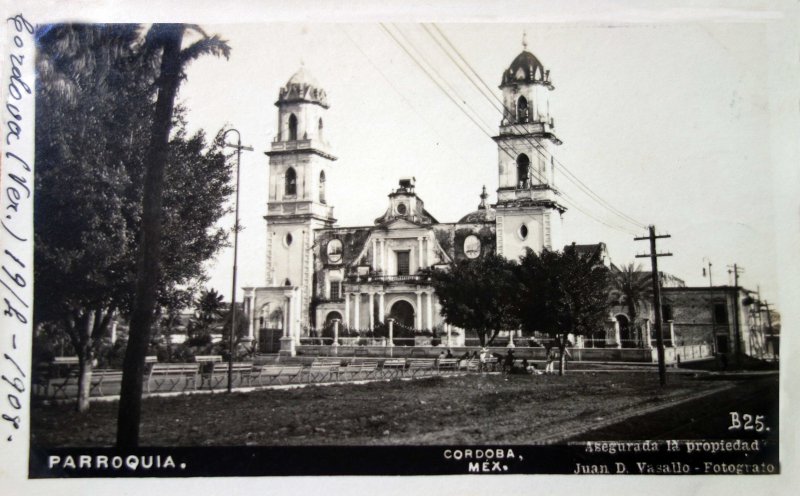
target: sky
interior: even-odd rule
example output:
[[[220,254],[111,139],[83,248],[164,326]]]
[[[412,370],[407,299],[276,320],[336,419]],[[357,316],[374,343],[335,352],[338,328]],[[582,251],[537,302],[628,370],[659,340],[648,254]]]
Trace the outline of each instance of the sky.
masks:
[[[729,267],[735,263],[745,269],[739,283],[773,301],[777,293],[773,191],[776,166],[771,157],[771,112],[768,87],[771,66],[766,22],[436,24],[498,97],[501,73],[521,50],[524,31],[529,48],[552,74],[551,110],[561,144],[556,158],[596,194],[630,217],[673,237],[659,241],[659,250],[674,254],[659,260],[659,268],[699,287],[710,283],[701,273],[710,260],[714,285],[730,283]],[[338,158],[328,179],[328,197],[341,226],[368,225],[385,210],[387,197],[400,177],[414,176],[427,209],[441,222],[453,222],[476,207],[483,184],[496,202],[498,150],[484,129],[495,135],[501,115],[443,53],[419,23],[386,24],[396,35],[399,30],[453,89],[461,106],[473,109],[484,130],[469,120],[378,24],[268,23],[202,26],[229,41],[232,49],[230,60],[207,57],[192,64],[178,98],[189,108],[189,127],[213,133],[226,124],[237,128],[255,152],[243,152],[241,163],[239,287],[263,285],[265,268],[267,158],[264,154],[275,133],[278,90],[302,64],[327,92],[330,106],[326,120],[326,136]],[[635,261],[648,268],[649,260],[634,257],[649,250],[646,242],[633,242],[634,235],[644,235],[646,230],[621,219],[569,182],[557,166],[555,184],[577,204],[563,215],[565,243],[607,243],[612,261],[619,265]],[[209,264],[209,286],[230,295],[233,250],[226,249]],[[232,215],[221,224],[232,225]]]

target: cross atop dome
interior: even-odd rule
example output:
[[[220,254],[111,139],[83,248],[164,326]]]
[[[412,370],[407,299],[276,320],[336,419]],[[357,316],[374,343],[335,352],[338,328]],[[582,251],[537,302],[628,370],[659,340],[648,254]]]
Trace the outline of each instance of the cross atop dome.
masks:
[[[486,209],[487,207],[486,200],[488,197],[485,184],[482,188],[482,192],[480,195],[481,201],[478,208],[481,209]]]

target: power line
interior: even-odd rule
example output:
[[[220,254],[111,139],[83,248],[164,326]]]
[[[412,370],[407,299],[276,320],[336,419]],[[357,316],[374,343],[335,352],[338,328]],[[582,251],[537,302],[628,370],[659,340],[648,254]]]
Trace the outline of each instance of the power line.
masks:
[[[465,115],[489,138],[493,138],[492,134],[486,130],[484,126],[490,127],[484,123],[477,122],[476,119],[465,110],[438,80],[446,81],[433,68],[427,69],[409,49],[381,22],[381,26],[384,30],[391,38],[412,60],[423,72],[450,100]],[[569,206],[574,208],[593,220],[610,228],[628,234],[636,234],[632,230],[621,226],[617,224],[612,225],[595,216],[586,210],[582,208],[578,202],[565,192],[560,195]],[[499,149],[512,159],[517,159],[514,155],[500,143],[498,143]],[[396,25],[395,28],[411,47],[418,53],[419,52]],[[543,184],[548,181],[536,170],[530,169]],[[529,141],[529,142],[541,155],[546,157],[535,145]],[[462,99],[467,106],[471,110],[477,115],[477,112]],[[420,55],[420,56],[429,66],[433,65]],[[448,84],[447,86],[458,96],[458,94]],[[432,74],[436,74],[437,78]]]
[[[468,74],[465,70],[427,26],[423,24],[423,28],[450,60],[478,90],[501,114],[503,118],[513,110],[506,107],[504,103],[492,90],[479,74],[472,67],[466,59],[436,24],[431,24],[439,35],[461,61],[470,71],[472,75]],[[565,173],[565,177],[573,182],[589,196],[615,214],[638,228],[646,227],[645,225],[632,217],[619,210],[597,194],[573,173],[556,157],[552,156],[553,160],[557,163]],[[541,143],[535,138],[536,144],[531,142],[528,135],[521,135],[534,149],[546,159],[548,158],[536,145]],[[515,130],[521,131],[517,125],[511,124]],[[477,84],[473,78],[477,79],[481,83],[482,87]],[[493,102],[492,98],[502,106],[499,107]]]
[[[375,63],[352,37],[348,31],[341,25],[339,27],[349,40],[358,50],[370,64],[377,71],[390,87],[405,103],[419,119],[433,131],[447,147],[454,152],[464,163],[468,162],[459,151],[448,142],[418,111],[414,105],[409,101],[392,82],[381,69],[379,65]]]
[[[467,112],[431,73],[432,72],[436,73],[435,69],[428,70],[394,34],[381,22],[381,26],[389,36],[412,60],[423,72],[451,101],[463,113],[485,134],[490,138],[494,137],[485,129],[481,123],[477,122],[475,118]],[[570,206],[581,212],[595,221],[615,230],[629,234],[635,234],[632,230],[618,225],[612,225],[600,219],[581,207],[577,202],[564,192],[562,196],[565,202]],[[515,156],[498,142],[498,147],[511,158],[515,160]],[[533,171],[543,183],[547,182],[538,171]],[[404,37],[409,45],[414,45]],[[395,25],[395,29],[402,33]],[[438,79],[445,80],[439,76]],[[540,154],[542,152],[537,149]]]

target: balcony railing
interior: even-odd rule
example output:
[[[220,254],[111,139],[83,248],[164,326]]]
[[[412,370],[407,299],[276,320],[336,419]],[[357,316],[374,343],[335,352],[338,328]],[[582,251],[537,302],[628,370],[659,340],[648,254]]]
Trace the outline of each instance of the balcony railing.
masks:
[[[347,282],[422,282],[426,282],[430,280],[430,276],[426,274],[404,275],[394,275],[372,274],[370,275],[351,275],[347,277]]]

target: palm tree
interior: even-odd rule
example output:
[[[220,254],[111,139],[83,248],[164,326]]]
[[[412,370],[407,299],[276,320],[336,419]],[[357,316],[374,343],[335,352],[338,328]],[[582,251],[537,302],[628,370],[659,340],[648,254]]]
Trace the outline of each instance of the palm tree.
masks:
[[[138,446],[144,368],[150,329],[156,301],[156,289],[160,274],[160,261],[162,194],[164,187],[164,172],[177,92],[181,82],[185,77],[184,71],[188,63],[206,54],[229,57],[231,47],[217,36],[210,37],[197,26],[189,26],[182,24],[155,24],[148,32],[142,48],[145,53],[160,53],[160,67],[156,81],[158,90],[150,136],[150,143],[147,155],[142,205],[141,233],[134,302],[131,315],[129,340],[124,361],[117,425],[117,448],[133,448]],[[182,49],[184,34],[187,28],[200,35],[200,40]]]
[[[653,295],[651,274],[642,270],[641,266],[630,263],[620,268],[612,269],[610,281],[611,287],[609,293],[609,299],[612,304],[626,305],[631,324],[639,337],[641,326],[638,320],[639,310],[651,300]]]

